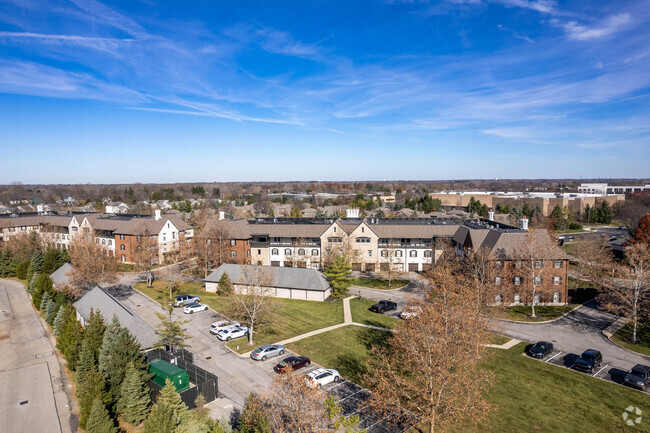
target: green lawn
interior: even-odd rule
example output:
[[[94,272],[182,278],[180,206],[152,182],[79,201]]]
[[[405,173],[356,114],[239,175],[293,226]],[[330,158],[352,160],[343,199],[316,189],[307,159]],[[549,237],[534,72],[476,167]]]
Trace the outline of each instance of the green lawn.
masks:
[[[494,333],[490,333],[489,338],[489,344],[498,345],[502,345],[506,343],[511,340],[511,338],[498,334]]]
[[[591,377],[587,375],[532,359],[522,355],[526,343],[521,343],[509,350],[489,349],[487,358],[483,361],[483,367],[494,372],[496,381],[486,396],[496,407],[484,425],[478,426],[466,425],[456,428],[457,432],[559,432],[650,432],[650,423],[645,420],[633,429],[624,425],[621,416],[627,406],[637,406],[645,411],[650,400],[647,395],[625,387]],[[370,354],[368,345],[390,338],[390,334],[365,328],[348,326],[288,345],[290,349],[308,357],[327,368],[336,368],[345,378],[358,382],[366,370],[366,361]]]
[[[488,307],[493,317],[498,318],[516,321],[529,322],[537,322],[551,320],[559,317],[575,308],[577,305],[569,304],[570,305],[550,306],[535,306],[536,317],[531,317],[532,311],[531,306],[492,307]]]
[[[631,342],[633,327],[631,323],[628,323],[615,334],[611,338],[612,341],[630,350],[646,355],[650,356],[650,324],[639,323],[637,327],[637,344]]]
[[[372,312],[368,310],[370,306],[376,303],[376,301],[365,299],[360,299],[356,298],[350,300],[350,304],[353,321],[358,323],[387,328],[393,328],[399,319],[381,314]]]
[[[408,284],[409,280],[392,279],[389,287],[388,283],[388,279],[364,278],[348,277],[346,279],[348,283],[348,287],[353,285],[375,289],[388,290],[392,290],[400,288]]]
[[[243,338],[228,343],[229,347],[240,353],[245,353],[262,344],[270,344],[308,332],[344,322],[342,300],[331,302],[323,302],[273,298],[269,298],[274,304],[274,320],[272,325],[257,330],[254,337],[254,347],[248,346]],[[211,293],[205,292],[201,283],[182,283],[177,293],[197,294],[201,297],[201,301],[220,313],[225,314],[228,308],[228,302],[227,298]],[[137,289],[159,302],[163,301],[168,292],[168,283],[163,281],[156,281],[153,288],[146,288],[146,283],[139,283],[135,285]],[[241,347],[237,350],[237,345]]]

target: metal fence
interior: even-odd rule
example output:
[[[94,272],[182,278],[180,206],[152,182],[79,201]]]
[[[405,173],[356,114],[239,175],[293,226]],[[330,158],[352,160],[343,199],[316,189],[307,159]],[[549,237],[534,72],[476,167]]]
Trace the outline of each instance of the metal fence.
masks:
[[[204,396],[206,403],[213,401],[218,397],[218,377],[208,372],[193,364],[194,358],[192,353],[184,349],[172,353],[162,350],[154,350],[147,352],[147,360],[160,359],[175,364],[180,368],[187,371],[189,376],[190,382],[196,385],[179,394],[184,403],[191,409],[195,407],[194,402],[199,393]],[[150,380],[148,385],[153,389],[152,398],[155,402],[160,391],[161,387]]]

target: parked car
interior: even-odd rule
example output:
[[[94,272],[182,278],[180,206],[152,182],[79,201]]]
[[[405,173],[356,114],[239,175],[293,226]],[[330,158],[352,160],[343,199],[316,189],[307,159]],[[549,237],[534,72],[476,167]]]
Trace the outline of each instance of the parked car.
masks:
[[[543,358],[547,355],[552,352],[553,348],[553,344],[549,342],[541,341],[536,343],[528,349],[528,354],[532,357],[539,359]]]
[[[308,367],[310,364],[310,359],[306,357],[302,356],[291,356],[286,358],[279,363],[273,368],[276,373],[282,373],[288,368],[295,370],[299,369],[303,367]]]
[[[193,314],[194,312],[205,311],[206,311],[210,308],[206,305],[204,304],[200,304],[196,303],[198,304],[191,304],[184,307],[183,312],[186,314]]]
[[[601,353],[597,350],[592,349],[588,349],[581,354],[579,358],[575,362],[574,367],[578,370],[591,373],[598,367],[602,364],[602,357]]]
[[[313,388],[322,386],[332,382],[337,382],[340,380],[340,376],[337,370],[331,369],[326,369],[321,368],[314,370],[307,375],[307,382],[309,386]]]
[[[265,361],[269,357],[280,355],[282,355],[286,352],[284,346],[280,345],[270,345],[266,344],[268,345],[263,345],[253,351],[250,356],[252,359],[257,360]]]
[[[238,327],[229,328],[221,330],[216,334],[218,339],[222,341],[229,341],[236,338],[244,337],[249,335],[249,327],[238,326]]]
[[[198,296],[186,295],[180,295],[175,298],[174,302],[174,306],[177,307],[196,303],[200,303],[200,297]]]
[[[650,382],[650,367],[641,364],[637,364],[627,374],[624,379],[624,384],[645,391],[646,387]]]
[[[370,307],[370,311],[378,313],[384,313],[385,311],[394,310],[397,308],[397,304],[394,302],[387,300],[382,300],[375,304]]]
[[[220,330],[236,327],[241,326],[239,322],[223,320],[224,321],[219,321],[212,323],[210,329],[210,333],[214,334],[216,335]]]
[[[422,312],[422,310],[420,306],[408,306],[400,313],[399,317],[405,320],[408,320],[412,318],[417,316],[418,314]]]

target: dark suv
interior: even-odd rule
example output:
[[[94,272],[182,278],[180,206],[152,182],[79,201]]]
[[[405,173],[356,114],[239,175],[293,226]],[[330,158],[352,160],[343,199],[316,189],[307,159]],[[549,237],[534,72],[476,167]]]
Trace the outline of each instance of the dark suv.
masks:
[[[650,382],[650,367],[640,364],[638,364],[632,368],[624,378],[624,384],[645,391],[646,387]]]
[[[602,357],[601,353],[597,350],[592,349],[588,349],[576,360],[574,365],[575,369],[585,372],[592,373],[594,372],[594,369],[602,365]]]

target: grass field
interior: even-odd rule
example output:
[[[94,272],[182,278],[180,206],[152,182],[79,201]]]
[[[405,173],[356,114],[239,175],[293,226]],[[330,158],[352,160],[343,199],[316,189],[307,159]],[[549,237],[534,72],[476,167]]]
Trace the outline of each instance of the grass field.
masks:
[[[634,344],[631,340],[633,329],[632,324],[628,323],[615,334],[611,338],[612,341],[630,350],[646,355],[650,356],[650,325],[641,323],[638,324],[637,329],[637,339],[638,343]]]
[[[273,303],[274,319],[272,325],[257,330],[254,336],[254,347],[248,346],[244,339],[234,340],[227,345],[240,353],[244,353],[262,344],[273,343],[308,332],[344,322],[342,300],[331,302],[322,302],[272,298],[268,298]],[[225,315],[228,310],[228,299],[213,293],[205,292],[201,283],[182,283],[177,292],[201,296],[201,301],[216,311]],[[156,281],[153,288],[146,288],[146,283],[139,283],[135,285],[136,289],[162,303],[168,292],[168,282],[162,281]],[[241,346],[238,350],[234,349],[237,345]]]
[[[364,278],[348,277],[347,279],[348,287],[353,286],[358,286],[376,289],[385,290],[394,290],[402,287],[408,284],[409,280],[392,279],[389,287],[388,283],[388,279]]]
[[[481,366],[494,372],[496,381],[486,396],[496,407],[482,426],[464,425],[457,428],[456,432],[545,432],[650,432],[650,422],[645,421],[633,428],[627,427],[623,422],[621,415],[629,405],[636,406],[645,411],[650,400],[648,396],[634,390],[567,369],[538,361],[522,355],[526,343],[522,343],[508,350],[490,349]],[[390,337],[388,333],[349,326],[291,344],[290,348],[322,365],[327,368],[336,368],[345,378],[359,382],[366,370],[366,361],[370,355],[369,345]]]
[[[537,322],[551,320],[559,317],[575,308],[577,305],[569,304],[571,305],[549,306],[536,306],[535,310],[536,314],[536,318],[531,316],[532,312],[531,306],[494,307],[489,307],[490,310],[493,317],[510,320],[526,322]]]
[[[365,299],[351,299],[350,304],[353,322],[355,322],[375,326],[387,328],[393,328],[399,319],[381,314],[372,312],[368,310],[370,306],[376,303],[376,301]]]
[[[498,334],[494,333],[490,333],[489,338],[489,344],[500,345],[504,344],[511,340],[511,338]]]

